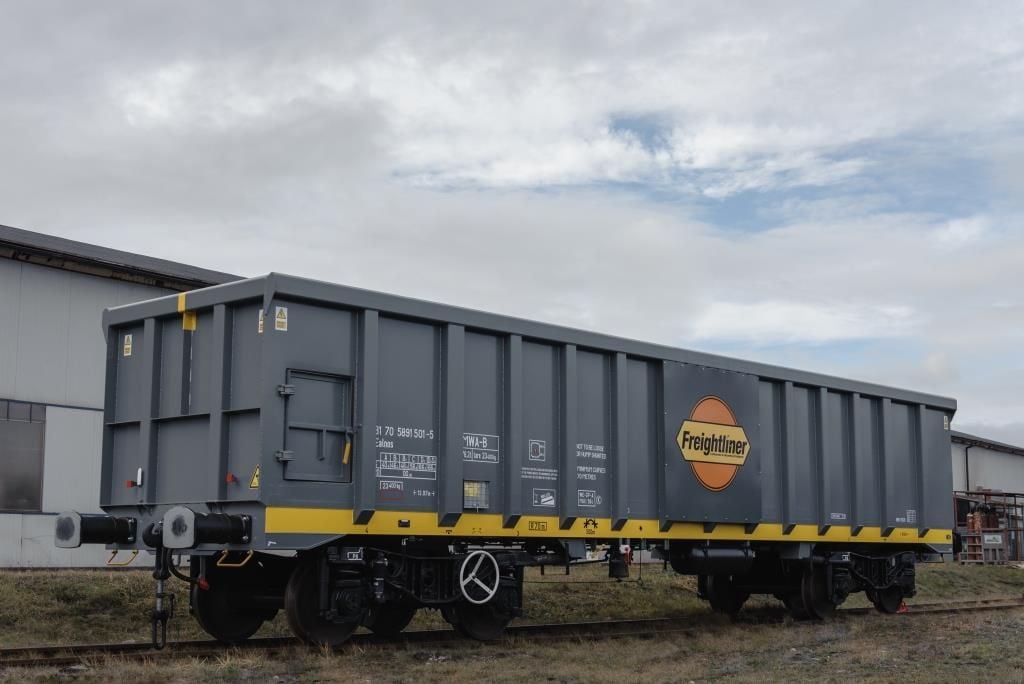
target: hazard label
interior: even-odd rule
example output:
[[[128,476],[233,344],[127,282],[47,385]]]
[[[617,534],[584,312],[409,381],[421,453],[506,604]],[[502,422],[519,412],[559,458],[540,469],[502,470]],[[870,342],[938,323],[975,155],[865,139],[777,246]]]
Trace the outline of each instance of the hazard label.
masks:
[[[261,466],[257,465],[254,470],[251,476],[249,483],[249,489],[258,489],[260,486],[260,467]]]
[[[275,314],[274,325],[276,331],[288,331],[288,308],[279,306],[275,308]]]
[[[264,309],[260,309],[258,317],[258,334],[263,334],[264,330],[264,322],[265,314]]]
[[[129,357],[132,355],[133,339],[133,334],[127,334],[124,336],[123,347],[123,357]]]

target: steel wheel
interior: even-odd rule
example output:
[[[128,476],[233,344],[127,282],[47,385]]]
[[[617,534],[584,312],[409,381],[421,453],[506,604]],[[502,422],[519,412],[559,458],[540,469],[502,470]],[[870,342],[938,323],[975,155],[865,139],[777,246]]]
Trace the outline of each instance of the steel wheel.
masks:
[[[709,575],[706,579],[706,593],[712,609],[734,616],[739,612],[745,602],[749,597],[749,593],[738,589],[730,576],[726,575]]]
[[[380,605],[374,605],[369,608],[363,621],[364,625],[376,634],[388,637],[398,636],[408,625],[414,617],[418,606],[406,601],[396,601]]]
[[[320,569],[319,559],[312,557],[300,561],[293,571],[286,588],[284,602],[286,617],[290,628],[297,638],[311,644],[332,647],[338,646],[348,639],[360,624],[362,615],[351,621],[335,622],[323,618],[319,613]]]
[[[807,570],[802,577],[800,590],[803,606],[810,617],[825,620],[834,617],[837,606],[828,594],[828,585],[827,568],[820,566],[815,566]]]
[[[893,586],[883,589],[873,591],[869,596],[879,612],[890,614],[894,614],[898,612],[902,604],[903,600],[902,592],[899,587]]]
[[[810,614],[799,587],[786,594],[782,599],[791,616],[795,620],[805,620],[809,618]]]
[[[194,584],[190,593],[190,604],[191,612],[204,631],[217,640],[227,644],[237,644],[246,640],[254,634],[263,624],[266,610],[247,601],[245,594],[225,588],[221,582],[204,591]]]
[[[504,634],[505,629],[511,621],[513,616],[499,608],[496,600],[486,604],[480,605],[462,601],[457,603],[448,611],[444,611],[445,618],[452,623],[456,630],[464,636],[481,641],[493,641],[501,638]]]

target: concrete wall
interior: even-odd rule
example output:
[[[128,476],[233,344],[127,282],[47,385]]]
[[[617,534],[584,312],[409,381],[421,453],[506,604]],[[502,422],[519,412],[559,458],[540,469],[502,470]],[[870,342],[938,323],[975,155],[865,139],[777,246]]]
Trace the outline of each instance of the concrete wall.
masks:
[[[105,343],[100,325],[103,308],[166,295],[166,290],[14,261],[0,258],[0,398],[46,404],[42,514],[0,514],[0,566],[75,566],[104,564],[108,555],[101,546],[62,551],[53,546],[54,514],[71,509],[83,512],[98,512]]]
[[[962,491],[967,489],[976,490],[980,488],[1000,490],[1007,492],[1024,492],[1024,457],[975,446],[971,447],[969,453],[969,469],[970,483],[967,482],[967,469],[965,459],[965,445],[954,443],[951,449],[954,490]]]

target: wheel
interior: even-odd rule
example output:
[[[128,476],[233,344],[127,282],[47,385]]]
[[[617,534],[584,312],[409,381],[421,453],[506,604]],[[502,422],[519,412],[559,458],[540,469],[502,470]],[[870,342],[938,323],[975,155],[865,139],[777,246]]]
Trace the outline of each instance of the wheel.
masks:
[[[314,645],[333,647],[338,646],[348,639],[361,623],[364,611],[354,611],[354,618],[339,623],[325,619],[319,613],[320,571],[320,560],[314,556],[299,561],[288,582],[285,592],[284,605],[287,621],[292,632],[301,640]]]
[[[708,575],[705,581],[705,590],[712,609],[734,616],[738,613],[749,596],[748,592],[740,590],[729,575]]]
[[[887,614],[894,614],[898,612],[903,602],[903,597],[901,589],[895,585],[884,589],[872,591],[869,596],[878,611]]]
[[[782,600],[794,620],[805,620],[810,617],[810,613],[804,601],[802,593],[799,587],[784,595]]]
[[[486,604],[474,604],[467,601],[460,601],[443,611],[444,618],[450,622],[459,633],[469,638],[481,641],[493,641],[501,638],[504,634],[505,629],[512,620],[512,614],[500,608],[500,602],[496,600]]]
[[[828,569],[823,566],[815,566],[805,571],[801,579],[801,587],[800,591],[803,605],[809,617],[825,620],[833,618],[837,607],[828,592]]]
[[[413,618],[417,610],[417,606],[407,601],[395,601],[389,603],[371,606],[367,611],[363,621],[364,625],[376,634],[388,637],[396,637],[406,628]]]
[[[190,593],[190,610],[204,631],[217,640],[227,644],[237,644],[246,640],[258,631],[265,619],[267,612],[266,608],[252,604],[244,593],[225,588],[224,584],[219,583],[204,591],[194,584]]]

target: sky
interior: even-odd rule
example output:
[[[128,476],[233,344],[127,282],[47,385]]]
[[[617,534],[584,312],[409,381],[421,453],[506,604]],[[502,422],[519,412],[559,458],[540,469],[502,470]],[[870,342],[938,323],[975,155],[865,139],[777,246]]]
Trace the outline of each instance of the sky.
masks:
[[[209,2],[36,2],[5,5],[0,23],[0,223],[244,275],[283,272],[673,345],[952,396],[960,402],[954,428],[1024,445],[1024,15],[1018,3],[878,2],[733,3]]]

